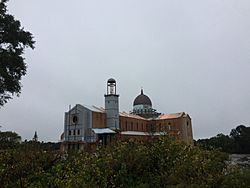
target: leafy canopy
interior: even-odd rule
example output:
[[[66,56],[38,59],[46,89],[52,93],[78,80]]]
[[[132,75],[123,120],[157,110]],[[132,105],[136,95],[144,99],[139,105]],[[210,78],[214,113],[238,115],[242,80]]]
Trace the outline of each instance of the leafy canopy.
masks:
[[[200,139],[195,143],[198,145],[202,147],[202,148],[209,149],[215,148],[219,149],[224,152],[231,153],[237,153],[250,154],[250,127],[247,127],[243,125],[239,125],[234,129],[231,130],[230,135],[218,134],[217,136],[205,139]]]
[[[174,141],[166,136],[156,140],[152,140],[142,143],[135,142],[131,140],[113,143],[114,145],[107,147],[100,147],[93,153],[72,151],[67,154],[61,154],[56,148],[48,147],[41,143],[32,141],[20,143],[13,148],[0,149],[0,183],[1,187],[15,187],[40,188],[44,187],[59,188],[79,188],[83,187],[90,188],[107,188],[111,187],[128,188],[149,188],[153,187],[157,188],[182,187],[198,188],[222,187],[250,187],[250,169],[245,167],[231,165],[227,162],[228,158],[226,154],[213,150],[203,150],[198,147],[191,147]]]
[[[20,80],[26,73],[27,66],[22,56],[25,48],[30,48],[34,49],[34,41],[31,33],[25,30],[21,26],[20,21],[15,20],[14,16],[7,13],[6,2],[9,0],[2,0],[0,3],[0,106],[2,106],[10,99],[15,95],[18,97],[21,91],[21,86]]]

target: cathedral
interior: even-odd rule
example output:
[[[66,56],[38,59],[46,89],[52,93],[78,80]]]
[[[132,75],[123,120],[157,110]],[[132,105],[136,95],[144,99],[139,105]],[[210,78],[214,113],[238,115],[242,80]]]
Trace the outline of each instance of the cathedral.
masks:
[[[172,136],[176,139],[189,145],[193,144],[192,124],[190,116],[184,112],[165,114],[160,113],[155,109],[153,108],[152,103],[149,97],[145,95],[142,88],[139,95],[135,99],[133,103],[133,110],[129,113],[123,112],[119,112],[119,96],[117,93],[116,81],[111,77],[107,82],[107,90],[105,96],[105,108],[100,107],[77,104],[67,112],[65,112],[64,125],[64,132],[61,136],[62,143],[61,148],[62,151],[75,150],[83,150],[90,145],[95,147],[98,145],[108,145],[118,139],[131,139],[135,141],[144,141],[148,139],[155,138],[165,134],[168,134]]]

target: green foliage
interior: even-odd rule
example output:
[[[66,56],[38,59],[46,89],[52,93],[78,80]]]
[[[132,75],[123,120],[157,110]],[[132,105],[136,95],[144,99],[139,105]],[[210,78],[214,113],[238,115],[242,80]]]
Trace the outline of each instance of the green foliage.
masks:
[[[15,148],[21,141],[21,138],[17,133],[9,131],[3,132],[0,131],[0,150],[3,149],[11,148]]]
[[[233,167],[228,168],[225,177],[223,179],[222,183],[222,187],[227,188],[227,187],[234,188],[243,188],[250,187],[250,169],[245,167],[231,166]]]
[[[250,153],[250,127],[247,127],[243,125],[239,125],[234,129],[232,129],[230,135],[234,141],[235,147],[235,152],[238,153]]]
[[[234,129],[231,130],[230,135],[218,134],[217,136],[206,139],[199,139],[196,143],[196,144],[205,149],[218,149],[224,152],[231,153],[243,153],[245,154],[250,153],[250,127],[247,127],[243,125],[239,125]]]
[[[0,3],[0,106],[3,106],[8,100],[12,98],[13,95],[19,95],[21,90],[21,85],[20,81],[22,76],[26,75],[26,69],[27,67],[22,56],[25,48],[34,48],[34,41],[31,33],[23,30],[20,23],[17,19],[16,21],[13,16],[7,13],[6,4],[7,0],[2,0]]]
[[[123,188],[178,187],[248,187],[250,176],[249,169],[238,167],[228,167],[227,163],[228,157],[226,154],[213,150],[202,150],[197,147],[193,147],[173,141],[168,136],[164,136],[157,140],[141,143],[130,141],[117,142],[113,146],[97,148],[96,153],[78,152],[67,154],[61,154],[53,150],[44,150],[39,142],[32,141],[23,143],[14,149],[0,150],[0,184],[3,187],[35,187],[76,188],[80,187],[93,188],[98,187],[102,188],[117,187]]]
[[[207,139],[199,139],[196,143],[200,146],[206,149],[219,149],[224,152],[231,153],[233,152],[234,148],[234,142],[232,138],[227,135],[222,134],[218,134],[217,136]]]
[[[60,157],[56,152],[52,151],[47,151],[39,149],[39,145],[34,142],[27,142],[29,143],[24,143],[13,149],[0,150],[0,185],[3,187],[47,187],[47,183],[50,182],[52,177],[50,171],[55,164],[55,163]]]

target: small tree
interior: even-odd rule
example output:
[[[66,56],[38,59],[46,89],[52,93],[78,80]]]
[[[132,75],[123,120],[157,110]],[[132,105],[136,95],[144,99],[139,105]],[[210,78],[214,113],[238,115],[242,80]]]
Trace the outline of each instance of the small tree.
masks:
[[[38,137],[37,132],[36,130],[32,140],[36,142],[38,141]]]

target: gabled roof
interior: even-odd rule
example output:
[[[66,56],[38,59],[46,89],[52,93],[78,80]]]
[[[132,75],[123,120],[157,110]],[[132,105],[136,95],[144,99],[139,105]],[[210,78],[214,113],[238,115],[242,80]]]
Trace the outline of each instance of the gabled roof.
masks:
[[[91,111],[102,112],[100,113],[105,113],[105,109],[102,107],[97,107],[93,105],[92,104],[92,108],[93,110]]]
[[[89,110],[94,112],[105,113],[105,109],[101,107],[100,108],[93,105],[85,105],[77,104],[77,105],[71,109],[77,108],[75,107],[78,106],[76,107],[85,108]]]

